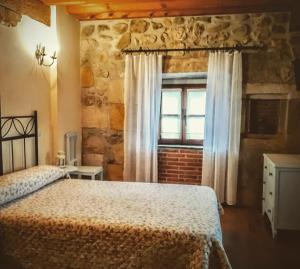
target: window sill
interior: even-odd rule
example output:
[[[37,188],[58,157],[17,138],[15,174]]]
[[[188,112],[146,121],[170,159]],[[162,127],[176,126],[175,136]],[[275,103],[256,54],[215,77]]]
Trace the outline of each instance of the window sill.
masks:
[[[159,144],[158,147],[161,148],[181,148],[185,149],[183,148],[192,149],[203,149],[203,146],[201,145],[180,145],[164,144]]]

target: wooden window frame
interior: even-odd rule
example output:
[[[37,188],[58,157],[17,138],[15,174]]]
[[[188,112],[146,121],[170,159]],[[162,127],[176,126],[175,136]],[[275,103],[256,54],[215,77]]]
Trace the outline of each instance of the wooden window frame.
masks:
[[[160,116],[159,135],[159,139],[158,143],[164,145],[203,145],[203,140],[191,139],[186,140],[186,129],[187,123],[186,119],[187,117],[186,113],[187,97],[188,88],[189,90],[196,89],[205,89],[206,92],[206,84],[164,84],[166,85],[162,85],[162,89],[181,89],[181,139],[162,139],[161,136],[161,119],[162,121],[161,106],[160,109]]]

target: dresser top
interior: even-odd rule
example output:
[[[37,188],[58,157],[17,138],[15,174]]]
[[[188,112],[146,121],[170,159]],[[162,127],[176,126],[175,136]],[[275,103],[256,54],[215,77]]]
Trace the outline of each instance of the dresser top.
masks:
[[[300,170],[300,155],[292,154],[263,154],[264,156],[265,157],[269,159],[275,166],[277,168],[299,168]]]

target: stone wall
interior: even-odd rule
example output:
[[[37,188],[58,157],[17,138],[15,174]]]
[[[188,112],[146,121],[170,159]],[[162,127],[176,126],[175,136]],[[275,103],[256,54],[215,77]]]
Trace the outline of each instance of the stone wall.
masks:
[[[249,51],[244,53],[243,83],[245,93],[283,93],[287,96],[297,96],[293,68],[293,52],[289,40],[289,13],[266,13],[262,14],[251,14],[212,16],[199,16],[147,19],[97,21],[81,22],[81,74],[82,92],[83,162],[87,164],[96,164],[103,163],[105,171],[105,179],[122,179],[123,163],[123,127],[124,111],[123,96],[124,56],[120,51],[125,48],[163,48],[204,47],[246,45],[265,45],[268,49],[260,51]],[[261,174],[259,170],[261,152],[270,151],[285,150],[288,140],[286,136],[282,145],[282,139],[273,141],[262,139],[257,141],[263,146],[256,151],[257,139],[242,139],[239,190],[241,203],[249,205],[257,205],[260,188]],[[164,72],[188,72],[207,71],[207,60],[208,56],[206,52],[196,52],[186,53],[169,53],[164,59]],[[250,175],[255,164],[257,173]],[[250,147],[253,154],[247,153]],[[295,137],[293,132],[289,137]]]

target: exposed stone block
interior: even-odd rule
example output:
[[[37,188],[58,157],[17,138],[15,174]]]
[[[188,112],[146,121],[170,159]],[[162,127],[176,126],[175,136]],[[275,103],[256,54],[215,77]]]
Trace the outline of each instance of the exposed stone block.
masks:
[[[147,31],[149,27],[150,23],[146,20],[139,19],[137,20],[131,20],[130,27],[130,31],[134,33],[143,33]]]
[[[206,31],[211,34],[212,33],[218,33],[218,32],[228,28],[230,25],[230,23],[228,22],[225,22],[221,23],[208,25],[206,28]]]
[[[119,180],[123,180],[123,165],[113,164],[108,164],[106,167],[106,172],[105,170],[106,178],[106,179],[115,181],[114,180],[118,181]]]
[[[103,131],[97,128],[83,128],[83,136],[82,140],[83,146],[83,152],[84,154],[88,153],[99,154],[103,154],[106,150],[106,146],[105,131]]]
[[[104,24],[101,24],[97,26],[98,33],[99,32],[101,32],[110,30],[110,27],[109,26]]]
[[[149,35],[151,34],[146,34],[142,36],[139,41],[141,45],[142,44],[144,46],[149,46],[150,44],[154,44],[156,41],[157,40],[157,36],[153,34]]]
[[[185,20],[183,17],[175,17],[174,20],[174,24],[175,24],[179,25],[184,24]]]
[[[234,39],[238,41],[241,41],[246,44],[249,39],[250,28],[249,25],[245,24],[243,24],[239,26],[238,27],[233,29],[232,32],[234,36]]]
[[[108,78],[109,76],[109,71],[103,66],[99,66],[95,72],[96,77],[104,78]]]
[[[156,22],[152,22],[152,26],[153,30],[157,30],[164,27],[162,23]]]
[[[110,84],[109,85],[109,89],[107,93],[108,99],[110,102],[111,103],[116,103],[123,104],[124,102],[124,91],[123,87],[124,81],[120,79],[116,80],[111,80]]]
[[[108,143],[111,145],[122,143],[123,143],[123,131],[117,130],[118,131],[114,130],[110,130],[107,134],[106,138]]]
[[[237,21],[238,22],[243,21],[241,22],[249,20],[250,17],[249,14],[236,14],[233,16],[231,16],[231,18],[233,21]]]
[[[292,68],[291,64],[291,60],[283,61],[278,52],[270,52],[266,53],[261,51],[260,53],[252,54],[245,58],[245,65],[244,63],[245,68],[244,73],[245,71],[245,78],[247,82],[252,83],[282,83],[293,82],[293,75],[291,69]],[[282,71],[280,70],[285,69]]]
[[[115,144],[111,146],[111,149],[114,157],[113,158],[115,163],[119,164],[123,164],[124,158],[124,147],[123,143],[119,143],[121,144]]]
[[[101,34],[100,33],[99,38],[106,41],[112,41],[113,39],[113,37],[108,35]]]
[[[87,154],[83,154],[83,159],[82,163],[83,165],[96,166],[103,166],[103,154],[85,153]]]
[[[87,37],[93,34],[95,30],[95,25],[87,25],[89,26],[84,26],[82,30],[82,35]]]
[[[196,23],[193,30],[193,33],[197,39],[198,38],[201,36],[205,29],[205,26],[202,24]]]
[[[128,24],[126,23],[117,23],[117,24],[113,26],[113,28],[118,34],[122,34],[126,32],[128,29]]]
[[[187,37],[187,33],[186,32],[185,27],[183,27],[179,26],[181,27],[177,27],[173,30],[172,34],[173,32],[173,36],[174,40],[180,41],[184,41]]]
[[[84,88],[92,87],[94,84],[94,75],[90,67],[86,66],[82,67],[81,68],[81,86]]]
[[[113,130],[123,130],[124,126],[124,105],[122,104],[111,104],[109,107],[110,124],[110,128]]]
[[[210,16],[199,16],[201,17],[196,17],[195,19],[196,21],[210,23],[212,19],[212,17]]]
[[[116,47],[117,47],[117,49],[121,50],[129,46],[131,42],[131,34],[129,33],[127,33],[123,35],[120,39]]]
[[[85,128],[98,128],[104,130],[110,127],[109,116],[108,110],[107,107],[105,107],[101,109],[96,108],[93,106],[89,107],[83,106],[82,109],[82,127]]]

